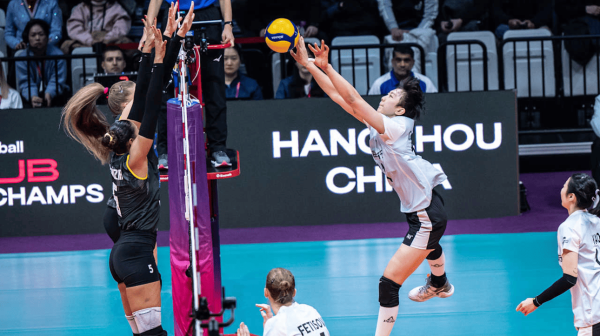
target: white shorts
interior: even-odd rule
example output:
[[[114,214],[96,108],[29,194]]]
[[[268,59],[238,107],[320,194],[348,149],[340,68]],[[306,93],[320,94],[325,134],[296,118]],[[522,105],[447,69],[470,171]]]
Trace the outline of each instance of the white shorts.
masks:
[[[596,325],[586,327],[578,328],[577,327],[578,332],[578,336],[600,336],[600,324],[596,324]]]

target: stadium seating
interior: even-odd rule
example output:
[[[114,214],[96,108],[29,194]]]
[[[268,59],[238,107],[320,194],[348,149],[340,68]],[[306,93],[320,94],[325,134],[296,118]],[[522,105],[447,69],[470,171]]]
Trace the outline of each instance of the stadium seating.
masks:
[[[96,58],[85,58],[85,79],[84,76],[84,72],[83,59],[72,59],[71,67],[72,77],[73,93],[77,92],[80,88],[88,84],[93,83],[93,76],[97,71],[97,62]],[[90,54],[94,54],[92,47],[80,47],[76,48],[72,51],[72,55]]]
[[[6,18],[5,11],[2,9],[0,9],[0,28],[5,28],[6,24]]]
[[[600,59],[597,52],[586,65],[585,67],[571,60],[569,53],[565,50],[564,41],[561,45],[562,67],[562,71],[564,91],[564,96],[573,96],[596,95],[599,93],[598,89],[599,73],[598,75]]]
[[[380,52],[379,48],[368,48],[368,64],[367,61],[367,54],[366,49],[354,49],[354,73],[352,67],[352,50],[333,50],[330,52],[331,56],[331,64],[345,79],[352,83],[358,92],[362,95],[366,95],[371,82],[372,82],[381,75],[380,56]],[[370,35],[360,36],[338,37],[332,39],[331,46],[352,46],[350,45],[380,44],[379,40],[376,36]]]
[[[522,42],[506,43],[503,48],[504,85],[505,89],[515,89],[515,76],[517,83],[517,97],[553,97],[556,95],[554,61],[554,55],[551,41],[542,42],[537,42],[529,42],[529,61],[528,63],[527,42]],[[536,29],[534,30],[508,30],[504,36],[504,40],[512,38],[539,37],[551,36],[550,30],[542,29]]]
[[[472,43],[470,51],[471,63],[470,70],[468,61],[469,57],[469,47],[466,45],[456,45],[456,66],[458,69],[458,77],[456,77],[455,60],[455,46],[450,45],[446,47],[446,59],[448,86],[448,92],[465,91],[480,91],[484,90],[483,79],[484,81],[483,60],[483,54],[481,46]],[[488,90],[498,90],[499,86],[498,73],[498,58],[496,48],[496,42],[494,34],[489,31],[478,31],[474,32],[455,32],[448,35],[448,41],[477,40],[483,42],[487,48],[488,66]],[[457,88],[455,81],[459,84]]]

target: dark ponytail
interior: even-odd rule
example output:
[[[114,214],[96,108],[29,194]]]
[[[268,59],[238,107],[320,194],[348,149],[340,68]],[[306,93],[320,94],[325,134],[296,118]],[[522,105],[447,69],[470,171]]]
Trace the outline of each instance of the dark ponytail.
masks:
[[[272,299],[276,302],[282,304],[286,304],[292,302],[295,294],[295,281],[294,277],[290,271],[286,269],[282,268],[276,268],[271,270],[267,276],[266,288],[267,288],[270,294]]]
[[[102,145],[117,154],[123,154],[128,152],[128,144],[129,140],[135,138],[134,125],[128,120],[119,120],[114,123],[104,135],[102,139]]]
[[[577,208],[582,209],[587,209],[592,208],[598,197],[597,191],[598,187],[596,181],[588,175],[584,173],[577,173],[572,175],[567,186],[567,194],[574,194],[577,199]],[[596,207],[590,210],[589,212],[600,217],[600,207],[596,203]]]
[[[424,94],[422,90],[421,91],[420,80],[417,78],[413,78],[406,81],[402,87],[403,91],[403,96],[401,100],[398,105],[404,108],[405,112],[404,116],[417,120],[419,119],[424,109]]]

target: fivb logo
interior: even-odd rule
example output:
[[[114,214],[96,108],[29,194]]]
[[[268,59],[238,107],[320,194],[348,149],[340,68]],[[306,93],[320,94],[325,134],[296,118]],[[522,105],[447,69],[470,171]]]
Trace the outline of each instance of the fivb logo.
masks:
[[[24,142],[22,141],[16,141],[16,143],[12,144],[4,144],[0,141],[0,154],[7,154],[24,153]]]

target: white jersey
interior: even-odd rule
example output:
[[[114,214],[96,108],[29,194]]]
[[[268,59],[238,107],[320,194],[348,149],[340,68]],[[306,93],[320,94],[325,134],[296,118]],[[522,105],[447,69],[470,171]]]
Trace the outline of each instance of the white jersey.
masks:
[[[263,336],[304,336],[308,335],[313,336],[330,336],[329,332],[320,314],[311,306],[294,302],[291,306],[282,306],[276,315],[265,323]]]
[[[414,119],[402,116],[398,116],[391,118],[382,115],[385,128],[385,134],[379,134],[377,130],[370,126],[370,146],[374,160],[385,174],[389,183],[400,197],[401,207],[400,211],[404,213],[410,213],[426,209],[431,203],[433,188],[447,179],[445,174],[430,163],[414,153],[411,138],[414,126]]]
[[[558,243],[559,264],[562,266],[562,255],[564,249],[578,253],[578,275],[576,285],[571,288],[572,302],[572,307],[574,315],[574,326],[580,328],[591,326],[600,322],[600,218],[583,210],[579,210],[572,213],[560,226],[557,233]]]

